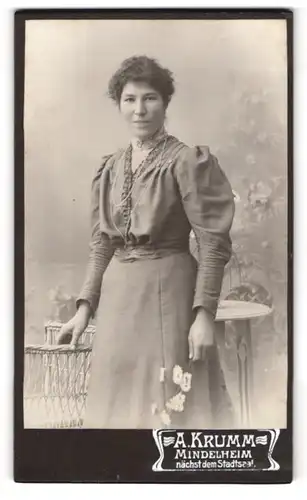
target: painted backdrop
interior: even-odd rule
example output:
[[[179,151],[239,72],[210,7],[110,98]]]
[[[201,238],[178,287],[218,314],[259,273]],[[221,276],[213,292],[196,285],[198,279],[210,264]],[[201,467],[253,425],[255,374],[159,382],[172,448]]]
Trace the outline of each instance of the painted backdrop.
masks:
[[[108,81],[123,59],[139,53],[159,59],[160,63],[173,71],[176,81],[176,93],[168,110],[167,127],[169,132],[191,145],[206,144],[217,155],[236,192],[237,210],[233,230],[234,258],[225,276],[225,296],[232,289],[234,295],[271,304],[274,308],[273,318],[254,327],[254,337],[261,417],[267,426],[283,426],[285,421],[286,373],[286,291],[287,277],[286,230],[287,146],[286,141],[287,109],[286,28],[283,20],[232,20],[228,21],[178,20],[48,20],[27,22],[26,35],[25,116],[26,312],[26,343],[43,343],[43,321],[54,314],[53,305],[60,296],[67,299],[77,293],[82,282],[88,253],[90,184],[101,157],[126,143],[128,136],[117,109],[106,95]]]

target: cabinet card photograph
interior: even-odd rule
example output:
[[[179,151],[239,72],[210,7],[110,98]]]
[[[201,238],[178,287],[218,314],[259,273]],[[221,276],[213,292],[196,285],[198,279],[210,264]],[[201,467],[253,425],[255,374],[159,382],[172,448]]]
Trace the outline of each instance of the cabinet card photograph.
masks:
[[[292,176],[290,124],[291,12],[250,15],[201,14],[185,15],[140,12],[85,14],[72,11],[16,12],[16,39],[23,36],[23,48],[16,52],[21,69],[15,80],[19,97],[23,148],[19,144],[15,170],[24,177],[24,298],[23,339],[18,338],[22,371],[22,434],[29,436],[40,435],[59,442],[105,436],[132,436],[150,450],[145,458],[148,481],[157,482],[172,471],[172,481],[210,481],[210,474],[225,472],[228,482],[239,482],[244,474],[253,483],[252,474],[261,469],[279,482],[291,481],[281,474],[283,467],[291,474],[291,448],[285,458],[283,448],[291,442],[291,367],[289,361],[292,347],[291,316],[289,312],[291,271],[288,260],[291,217],[289,192]],[[125,481],[123,472],[114,474],[118,462],[102,450],[100,481]],[[29,477],[41,474],[44,467],[28,463]],[[141,480],[141,468],[138,476],[127,474],[126,480]],[[191,470],[202,477],[186,478]],[[72,480],[87,480],[76,475]]]

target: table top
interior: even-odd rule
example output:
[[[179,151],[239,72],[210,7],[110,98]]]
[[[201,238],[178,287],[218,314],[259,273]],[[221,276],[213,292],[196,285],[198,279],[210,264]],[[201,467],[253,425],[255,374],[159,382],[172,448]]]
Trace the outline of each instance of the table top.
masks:
[[[244,301],[226,300],[222,300],[219,304],[216,317],[216,321],[244,320],[262,317],[269,315],[273,310],[269,307],[262,304]]]

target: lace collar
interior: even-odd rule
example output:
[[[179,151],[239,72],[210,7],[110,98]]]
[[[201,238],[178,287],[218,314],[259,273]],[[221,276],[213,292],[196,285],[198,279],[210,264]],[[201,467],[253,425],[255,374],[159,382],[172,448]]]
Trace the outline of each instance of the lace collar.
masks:
[[[152,149],[164,138],[168,135],[164,127],[164,125],[162,128],[157,131],[150,137],[144,140],[143,140],[136,138],[132,138],[131,141],[132,149],[138,151],[147,151]]]

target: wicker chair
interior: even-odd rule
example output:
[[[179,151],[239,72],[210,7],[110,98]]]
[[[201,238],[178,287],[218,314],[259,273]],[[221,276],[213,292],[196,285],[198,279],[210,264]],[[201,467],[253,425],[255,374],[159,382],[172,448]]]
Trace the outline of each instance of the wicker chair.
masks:
[[[68,345],[56,345],[56,337],[62,325],[56,322],[48,322],[45,326],[45,345],[25,345],[24,385],[24,427],[40,428],[44,427],[55,428],[82,428],[85,407],[92,349],[91,345],[95,327],[90,325],[82,335],[78,346],[74,350]]]

